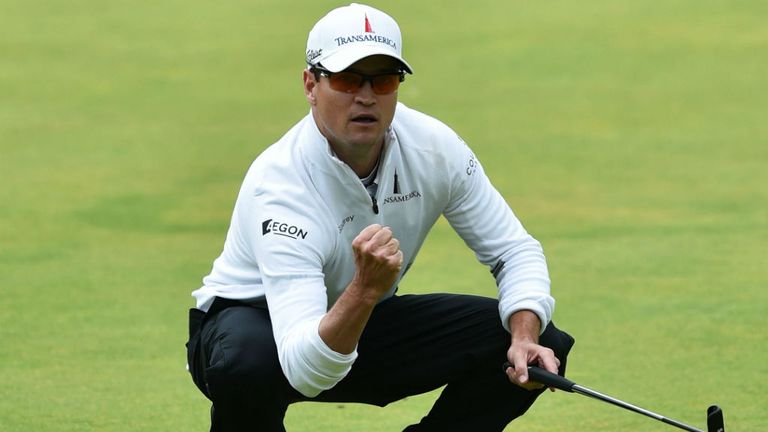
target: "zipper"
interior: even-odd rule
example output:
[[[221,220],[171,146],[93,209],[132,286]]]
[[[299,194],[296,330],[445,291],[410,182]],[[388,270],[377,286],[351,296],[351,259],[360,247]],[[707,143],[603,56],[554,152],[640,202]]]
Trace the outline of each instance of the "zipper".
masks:
[[[375,215],[379,213],[379,210],[376,198],[377,197],[373,196],[371,197],[372,203],[372,209]]]

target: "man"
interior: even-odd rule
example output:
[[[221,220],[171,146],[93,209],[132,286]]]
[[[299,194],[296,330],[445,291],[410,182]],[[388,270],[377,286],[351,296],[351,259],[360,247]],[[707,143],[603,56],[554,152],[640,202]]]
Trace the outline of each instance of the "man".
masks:
[[[304,91],[312,112],[257,158],[244,179],[223,250],[201,288],[193,293],[198,306],[191,310],[188,361],[194,382],[212,402],[212,431],[282,431],[287,405],[298,401],[355,402],[381,405],[447,385],[431,411],[407,431],[498,431],[528,408],[543,389],[527,380],[526,364],[535,364],[562,374],[573,339],[550,324],[555,301],[550,297],[548,271],[540,244],[528,235],[498,192],[492,187],[475,156],[461,139],[444,124],[397,102],[397,88],[413,68],[403,59],[400,29],[391,17],[366,5],[353,4],[331,11],[315,25],[308,36]],[[499,300],[483,297],[445,294],[403,295],[395,294],[432,225],[443,215],[483,263],[489,266],[498,286]],[[503,362],[510,361],[515,367],[502,370]]]

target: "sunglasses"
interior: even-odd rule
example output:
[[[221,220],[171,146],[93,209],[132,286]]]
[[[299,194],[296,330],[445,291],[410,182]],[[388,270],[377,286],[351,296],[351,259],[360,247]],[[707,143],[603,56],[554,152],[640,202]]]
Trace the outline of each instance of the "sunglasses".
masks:
[[[320,67],[313,66],[312,71],[318,81],[320,76],[328,78],[330,86],[333,90],[348,93],[355,93],[361,89],[365,82],[370,82],[373,92],[378,95],[383,95],[390,94],[396,91],[401,83],[405,80],[405,72],[401,70],[370,75],[350,71],[332,72]]]

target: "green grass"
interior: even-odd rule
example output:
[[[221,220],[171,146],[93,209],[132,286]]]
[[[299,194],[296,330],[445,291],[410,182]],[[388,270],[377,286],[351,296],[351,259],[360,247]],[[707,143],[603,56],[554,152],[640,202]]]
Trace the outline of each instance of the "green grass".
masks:
[[[401,87],[400,100],[448,122],[472,145],[491,178],[529,229],[545,246],[558,305],[555,320],[578,339],[569,365],[570,377],[584,384],[703,428],[706,405],[721,403],[729,430],[762,430],[768,426],[765,398],[768,313],[768,85],[768,6],[764,1],[483,1],[405,2],[377,2],[398,19],[405,34],[405,54],[417,72]],[[195,390],[184,369],[185,315],[193,300],[189,296],[220,251],[238,185],[251,160],[308,111],[299,83],[306,33],[317,18],[338,3],[261,1],[257,2],[107,1],[36,2],[0,0],[0,383],[0,431],[207,431],[207,401]],[[446,291],[494,295],[493,281],[443,220],[435,228],[402,289],[409,292]],[[574,395],[547,394],[508,431],[667,430],[667,426]],[[383,409],[357,405],[298,404],[287,412],[288,430],[395,431],[425,415],[436,393],[406,399]]]

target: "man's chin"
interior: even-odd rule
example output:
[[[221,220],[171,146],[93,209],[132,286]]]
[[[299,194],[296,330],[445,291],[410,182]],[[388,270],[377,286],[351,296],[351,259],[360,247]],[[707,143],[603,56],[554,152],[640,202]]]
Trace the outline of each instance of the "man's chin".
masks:
[[[348,129],[349,129],[352,134],[376,134],[380,132],[381,127],[379,122],[350,122]]]
[[[384,134],[379,130],[373,130],[369,131],[352,133],[348,136],[348,142],[354,145],[359,146],[366,146],[373,145],[379,142],[383,139]]]

